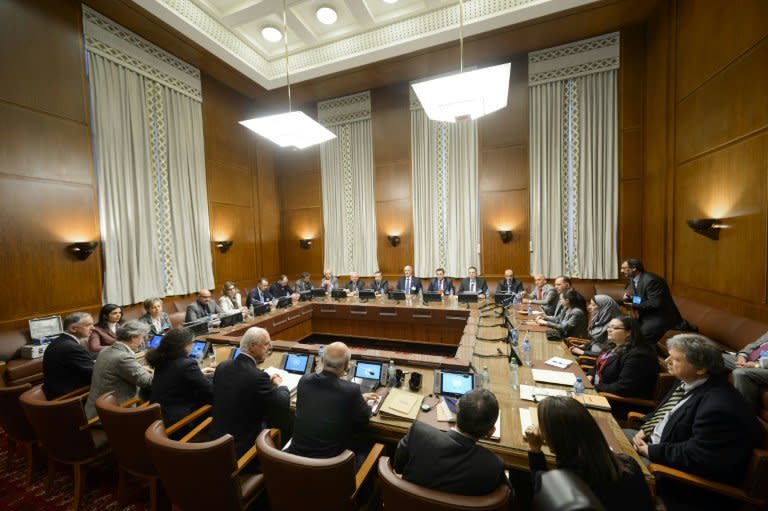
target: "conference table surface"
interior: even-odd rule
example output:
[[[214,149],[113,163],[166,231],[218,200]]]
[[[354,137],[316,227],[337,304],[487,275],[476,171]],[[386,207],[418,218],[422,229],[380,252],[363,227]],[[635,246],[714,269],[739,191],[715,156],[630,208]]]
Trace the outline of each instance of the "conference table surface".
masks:
[[[226,358],[231,350],[221,344],[236,344],[247,328],[254,325],[266,327],[273,337],[274,351],[260,366],[264,368],[271,366],[278,368],[284,351],[316,352],[320,345],[299,343],[301,339],[281,340],[279,327],[284,326],[287,316],[309,324],[298,330],[306,336],[311,335],[311,323],[317,310],[333,304],[339,316],[337,323],[345,323],[343,307],[379,307],[391,312],[392,308],[399,309],[393,326],[400,322],[425,320],[426,311],[431,311],[431,320],[439,309],[455,317],[462,316],[462,331],[454,356],[415,355],[400,351],[353,349],[353,359],[394,360],[398,368],[410,372],[416,371],[422,374],[422,387],[418,392],[426,404],[434,405],[439,401],[434,392],[434,371],[439,368],[452,370],[472,368],[479,374],[486,365],[490,378],[488,387],[497,397],[500,409],[500,436],[498,440],[483,439],[479,442],[500,457],[509,468],[528,470],[527,445],[522,432],[519,408],[535,408],[536,402],[521,400],[519,389],[512,389],[507,355],[508,351],[506,317],[519,329],[520,344],[527,333],[532,349],[533,368],[557,369],[543,365],[543,361],[555,356],[574,360],[563,342],[547,340],[544,328],[534,324],[518,306],[509,307],[506,311],[499,306],[494,307],[472,304],[469,308],[452,300],[442,304],[429,304],[426,308],[417,298],[412,302],[393,303],[384,298],[364,304],[354,298],[339,301],[300,302],[291,308],[277,311],[206,337],[218,344],[217,361]],[[623,433],[621,428],[609,412],[589,409],[606,436],[613,435],[608,444],[634,458],[641,467],[649,485],[653,489],[653,479]],[[410,427],[410,421],[379,414],[371,417],[371,427],[377,440],[393,443],[400,439]],[[518,370],[519,384],[570,390],[564,387],[534,381],[531,367],[520,366]],[[419,411],[418,419],[448,430],[452,424],[435,420],[437,411],[434,406],[429,412]],[[573,363],[567,370],[585,378],[586,394],[595,394],[594,390],[577,364]],[[543,450],[550,466],[554,466],[554,457],[545,445]],[[434,326],[430,320],[422,324],[420,328],[430,328]],[[411,393],[405,382],[401,389]]]

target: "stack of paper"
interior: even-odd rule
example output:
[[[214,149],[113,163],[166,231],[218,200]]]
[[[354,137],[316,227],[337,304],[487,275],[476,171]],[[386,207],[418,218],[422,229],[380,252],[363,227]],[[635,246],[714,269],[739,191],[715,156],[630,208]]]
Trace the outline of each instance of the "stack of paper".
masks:
[[[281,386],[286,386],[292,394],[296,392],[297,387],[302,375],[287,372],[287,371],[273,367],[269,367],[264,370],[270,377],[276,374],[280,376],[282,380]]]
[[[531,370],[533,378],[537,382],[548,383],[560,385],[571,386],[575,383],[576,375],[570,372],[565,372],[548,370],[538,369],[533,369]]]
[[[390,416],[410,420],[415,420],[419,412],[423,396],[399,389],[392,388],[383,403],[380,410],[381,415]]]
[[[538,420],[537,411],[535,407],[528,408],[520,408],[519,412],[521,424],[521,430],[523,438],[525,438],[525,432],[528,427],[533,426],[538,427]]]
[[[564,358],[555,356],[545,361],[545,364],[553,366],[562,369],[566,368],[571,365],[574,361]]]
[[[522,400],[533,401],[539,401],[550,396],[567,396],[568,392],[564,390],[547,388],[528,385],[520,384],[520,397]]]

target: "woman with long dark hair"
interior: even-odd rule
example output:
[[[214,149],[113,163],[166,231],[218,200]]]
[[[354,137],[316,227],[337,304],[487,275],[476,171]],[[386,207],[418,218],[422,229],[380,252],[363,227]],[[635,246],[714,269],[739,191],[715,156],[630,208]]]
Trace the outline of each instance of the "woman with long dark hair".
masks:
[[[534,482],[534,491],[540,491],[541,475],[547,469],[544,455],[540,450],[545,442],[554,455],[558,468],[571,470],[585,482],[607,510],[636,511],[645,511],[653,509],[651,496],[639,465],[629,455],[612,453],[598,425],[585,407],[571,397],[547,397],[537,405],[538,427],[531,426],[524,433],[529,446],[529,466]]]
[[[587,326],[586,303],[582,295],[572,288],[565,291],[560,299],[562,304],[565,309],[565,313],[561,319],[551,316],[540,317],[536,320],[539,325],[547,326],[555,330],[563,338],[571,336],[582,338],[587,337]]]
[[[155,369],[151,392],[151,401],[160,403],[164,422],[168,427],[201,406],[212,402],[212,381],[204,375],[195,359],[189,357],[194,337],[192,331],[187,328],[173,328],[165,334],[157,348],[146,353],[145,360]]]
[[[122,323],[122,311],[121,307],[115,304],[105,304],[100,311],[97,323],[94,326],[88,341],[88,349],[92,352],[99,352],[105,348],[114,344],[116,340],[116,333],[117,329]]]

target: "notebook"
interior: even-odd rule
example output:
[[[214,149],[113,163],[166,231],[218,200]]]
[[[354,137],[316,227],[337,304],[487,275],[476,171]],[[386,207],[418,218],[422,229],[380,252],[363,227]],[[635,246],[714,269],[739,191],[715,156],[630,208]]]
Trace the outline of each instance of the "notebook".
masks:
[[[577,395],[573,394],[572,397],[587,407],[596,409],[601,410],[610,411],[611,407],[609,401],[605,397],[598,395],[589,395],[585,394],[581,395]]]
[[[422,395],[416,394],[396,388],[392,388],[381,406],[380,411],[381,415],[395,417],[410,420],[415,420],[418,415],[423,398]]]
[[[573,361],[562,357],[555,356],[545,361],[545,364],[561,369],[565,369],[573,363]]]
[[[554,389],[542,387],[520,384],[520,399],[530,401],[536,402],[550,396],[568,396],[569,394],[567,391],[559,389]]]
[[[299,382],[303,374],[290,373],[284,370],[273,367],[269,367],[264,370],[271,377],[276,374],[282,378],[281,386],[286,386],[292,394],[295,393]]]
[[[533,378],[537,382],[544,383],[548,383],[567,386],[573,386],[576,380],[576,376],[570,372],[556,371],[540,369],[533,369],[531,370]]]

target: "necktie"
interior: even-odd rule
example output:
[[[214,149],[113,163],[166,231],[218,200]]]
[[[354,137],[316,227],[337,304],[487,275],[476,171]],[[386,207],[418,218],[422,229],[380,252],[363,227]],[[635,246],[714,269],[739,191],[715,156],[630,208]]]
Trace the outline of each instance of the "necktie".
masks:
[[[538,289],[538,299],[541,300],[542,298],[542,289],[540,286]]]
[[[680,384],[670,396],[668,400],[658,407],[649,420],[644,423],[641,428],[645,433],[647,437],[650,437],[657,424],[662,421],[667,414],[683,399],[685,392],[684,385]]]
[[[442,291],[443,289],[443,281],[441,281],[443,280],[439,281],[439,290]]]
[[[470,292],[475,292],[475,281],[470,281]]]
[[[409,294],[410,294],[411,288],[410,279],[411,281],[410,277],[407,277],[406,280],[406,293]]]

